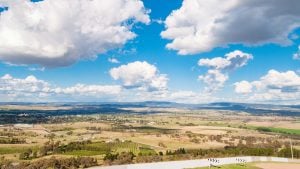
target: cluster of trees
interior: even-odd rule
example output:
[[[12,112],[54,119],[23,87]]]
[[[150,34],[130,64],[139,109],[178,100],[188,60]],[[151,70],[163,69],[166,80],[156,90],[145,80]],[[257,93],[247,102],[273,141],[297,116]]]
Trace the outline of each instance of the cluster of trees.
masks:
[[[291,157],[292,155],[291,156],[291,152],[290,148],[283,148],[285,149],[281,149],[278,153],[278,156],[281,157]],[[296,149],[293,149],[293,154],[294,158],[298,158],[299,160],[300,156],[300,150]]]
[[[7,160],[4,159],[0,160],[0,168],[3,169],[43,169],[52,168],[59,169],[78,168],[85,168],[95,166],[99,165],[98,164],[96,159],[89,157],[66,158],[58,158],[52,157],[48,159],[43,159],[35,161],[27,162],[22,162],[18,164],[12,163],[11,161]]]
[[[183,157],[187,159],[198,158],[222,157],[235,156],[244,156],[242,155],[249,156],[275,156],[291,158],[291,152],[289,148],[285,148],[278,150],[280,149],[277,150],[273,148],[268,148],[248,147],[234,147],[228,146],[223,149],[192,149],[186,150],[182,148],[172,151],[166,151],[166,155],[169,156],[173,156],[173,159],[178,160],[178,159],[182,159]],[[298,150],[294,149],[294,158],[300,158],[300,150]],[[181,156],[184,155],[186,156]]]
[[[238,156],[244,155],[249,156],[276,156],[276,153],[274,149],[270,148],[258,148],[240,147],[232,147],[228,146],[223,149],[202,149],[192,150],[188,150],[188,153],[192,155],[193,157],[200,158],[219,157]]]
[[[102,128],[101,127],[97,127],[94,126],[90,127],[86,127],[86,130],[90,130],[97,131],[101,132],[102,130]]]
[[[106,154],[110,152],[112,152],[113,147],[118,146],[118,144],[122,144],[126,145],[130,143],[126,142],[121,142],[117,139],[114,143],[96,142],[92,142],[89,140],[85,141],[71,142],[67,144],[64,144],[58,141],[57,142],[53,141],[49,141],[45,143],[44,144],[43,146],[37,149],[31,150],[33,149],[28,149],[20,153],[19,158],[19,159],[24,160],[28,160],[45,156],[50,155],[59,154],[63,154],[69,152],[80,150],[83,150],[97,152],[97,154]],[[155,151],[149,148],[142,147],[138,147],[141,151],[139,155],[156,155]]]
[[[114,153],[116,154],[111,153],[107,153],[103,159],[105,164],[108,165],[114,165],[129,164],[134,162],[134,160],[138,163],[143,163],[156,162],[163,161],[163,153],[161,152],[158,153],[160,154],[149,154],[147,155],[139,154],[136,156],[131,152],[123,152],[121,153]]]
[[[93,142],[89,140],[85,141],[75,142],[70,142],[69,144],[65,145],[63,144],[58,147],[58,151],[55,153],[63,153],[72,151],[77,150],[81,150],[96,151],[100,153],[100,152],[104,154],[111,151],[111,144],[103,142],[94,142],[98,146],[93,146]]]
[[[286,144],[284,141],[278,141],[278,140],[287,138],[284,136],[279,136],[277,140],[271,137],[264,137],[244,136],[229,136],[228,134],[218,135],[213,135],[205,136],[207,135],[193,133],[190,131],[186,131],[186,136],[190,137],[190,142],[197,143],[204,143],[210,141],[210,142],[215,141],[222,143],[224,143],[229,146],[234,147],[232,146],[243,147],[250,147],[269,148],[273,148],[275,149],[282,148],[282,146]],[[300,142],[295,141],[293,145],[297,145],[300,144]],[[292,138],[296,140],[298,139],[299,141],[300,137],[298,138],[297,139],[295,135],[294,137],[296,138]],[[261,128],[262,131],[266,128]],[[238,139],[238,145],[236,142]],[[265,129],[268,130],[268,128]]]
[[[166,155],[172,155],[185,154],[187,153],[185,149],[184,148],[180,148],[178,149],[173,151],[169,150],[166,151]]]
[[[40,148],[39,152],[39,156],[45,156],[51,154],[57,153],[60,152],[60,143],[59,141],[55,142],[53,141],[49,141],[47,142]]]
[[[35,149],[33,152],[33,150],[29,148],[30,149],[28,149],[25,151],[20,153],[19,158],[21,160],[27,160],[37,158],[38,154],[37,156],[37,152]]]
[[[117,154],[107,153],[104,158],[104,160],[103,158],[105,164],[111,165],[113,164],[115,165],[128,164],[132,163],[135,156],[132,152],[123,152],[121,153],[115,153]]]
[[[49,142],[44,143],[44,145],[40,148],[37,150],[28,149],[24,151],[19,154],[19,159],[22,160],[28,160],[36,158],[41,157],[52,154],[59,153],[61,152],[61,146],[59,141],[57,142],[51,141],[47,141]]]
[[[0,144],[24,144],[27,142],[25,141],[27,140],[18,138],[12,137],[12,138],[0,137]]]
[[[44,156],[54,154],[61,154],[77,150],[81,150],[96,151],[101,152],[104,154],[111,151],[111,145],[103,142],[104,143],[100,142],[96,143],[99,145],[95,146],[92,146],[92,142],[89,140],[85,141],[75,142],[71,142],[67,144],[61,144],[61,142],[56,142],[50,141],[45,143],[40,149],[38,155],[40,156]]]
[[[272,132],[272,130],[270,128],[266,127],[257,127],[256,130],[263,132]]]

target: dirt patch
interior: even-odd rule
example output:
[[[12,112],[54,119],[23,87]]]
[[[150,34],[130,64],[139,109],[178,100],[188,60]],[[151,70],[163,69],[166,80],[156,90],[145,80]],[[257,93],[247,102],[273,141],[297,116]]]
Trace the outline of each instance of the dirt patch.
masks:
[[[298,169],[300,168],[300,164],[298,163],[258,163],[260,164],[256,164],[255,166],[260,168],[263,169]]]
[[[226,134],[228,130],[229,131],[237,131],[240,129],[225,127],[209,126],[188,126],[186,127],[181,127],[181,129],[183,132],[190,131],[194,133],[208,135],[219,135]]]

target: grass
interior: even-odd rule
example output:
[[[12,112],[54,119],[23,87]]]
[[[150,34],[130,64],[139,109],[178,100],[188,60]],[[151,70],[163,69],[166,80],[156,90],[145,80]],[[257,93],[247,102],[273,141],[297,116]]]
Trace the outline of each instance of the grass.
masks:
[[[156,152],[154,150],[147,146],[132,142],[121,142],[117,143],[113,143],[112,148],[115,152],[120,152],[118,153],[125,152],[131,152],[135,154],[135,155],[142,154],[146,155],[147,154],[155,154]]]
[[[139,149],[139,153],[142,155],[152,155],[157,153],[153,150],[153,149],[145,147],[140,147]]]
[[[20,153],[29,149],[29,148],[33,150],[37,150],[39,148],[35,147],[0,147],[0,155],[9,154],[11,154]]]
[[[28,148],[13,147],[2,147],[0,148],[0,152],[1,156],[3,154],[12,154],[21,152],[25,150],[26,149]]]
[[[107,143],[101,142],[96,142],[89,144],[85,145],[81,150],[78,150],[68,151],[62,154],[78,156],[86,156],[103,155],[109,152],[121,153],[122,152],[131,152],[135,154],[135,155],[142,154],[146,155],[151,154],[156,154],[156,152],[148,146],[132,142],[126,141],[124,142]]]
[[[100,151],[96,151],[82,150],[76,150],[74,151],[70,151],[63,154],[67,155],[80,156],[90,156],[103,155],[104,153]]]
[[[272,127],[254,126],[245,125],[231,124],[221,123],[215,122],[211,122],[206,124],[208,126],[228,127],[239,128],[255,130],[265,132],[270,132],[284,134],[296,135],[300,136],[300,130],[298,129],[279,128]]]
[[[225,169],[259,169],[259,168],[254,166],[251,164],[239,165],[235,164],[232,164],[228,165],[224,165],[217,167],[211,167],[210,169],[218,169],[216,168]],[[208,169],[210,168],[208,167],[201,167],[197,168],[192,168],[195,169]]]
[[[138,152],[138,144],[131,142],[119,142],[117,143],[113,143],[112,148],[115,152],[120,152],[118,153],[125,152],[131,152],[135,154],[139,153]]]
[[[255,127],[256,130],[266,132],[282,133],[283,134],[299,135],[300,137],[300,130],[298,129],[293,129],[281,128],[265,127]]]
[[[66,155],[83,156],[87,156],[102,155],[107,153],[111,151],[111,146],[109,144],[102,142],[97,142],[95,143],[87,144],[81,147],[82,148],[69,151],[62,153]]]

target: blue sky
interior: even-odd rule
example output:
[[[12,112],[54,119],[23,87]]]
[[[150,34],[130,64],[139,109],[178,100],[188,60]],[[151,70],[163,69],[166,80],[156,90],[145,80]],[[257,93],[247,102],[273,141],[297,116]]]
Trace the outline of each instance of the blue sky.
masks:
[[[271,0],[256,4],[246,3],[236,4],[230,1],[216,8],[213,5],[221,3],[217,0],[207,3],[202,0],[187,0],[183,2],[179,0],[164,0],[159,3],[151,0],[137,1],[127,8],[124,0],[115,0],[110,3],[103,1],[80,8],[75,5],[82,0],[77,0],[70,13],[56,16],[60,11],[55,11],[57,4],[67,5],[68,1],[59,2],[55,0],[47,4],[45,0],[40,2],[20,1],[12,2],[8,1],[0,2],[0,6],[9,8],[1,11],[0,20],[0,74],[2,78],[0,86],[1,101],[132,101],[159,100],[200,103],[219,101],[258,102],[266,103],[299,104],[300,94],[299,57],[300,15],[295,6],[290,4],[296,3],[300,5],[298,1],[288,0],[285,5],[275,3]],[[268,6],[270,10],[260,11],[263,16],[258,19],[244,11],[258,10],[262,6]],[[72,30],[83,29],[89,31],[94,28],[99,29],[91,38],[87,34],[81,34]],[[119,18],[112,16],[118,11],[122,11],[128,16]],[[110,11],[102,12],[104,4],[116,8]],[[79,16],[78,22],[82,27],[67,22]],[[119,32],[109,34],[112,29],[118,29]],[[87,12],[89,10],[95,10],[97,15]],[[112,57],[119,63],[110,63]],[[45,9],[52,10],[52,14],[47,14]],[[120,27],[126,27],[126,31],[120,31]],[[248,9],[238,12],[240,7]],[[212,14],[206,11],[214,10]],[[26,19],[18,18],[24,15]],[[101,32],[109,31],[107,35]],[[78,83],[84,86],[78,88]],[[65,25],[61,28],[58,23]],[[134,33],[136,37],[129,37]],[[286,19],[281,20],[279,16]],[[7,33],[8,29],[12,34]]]

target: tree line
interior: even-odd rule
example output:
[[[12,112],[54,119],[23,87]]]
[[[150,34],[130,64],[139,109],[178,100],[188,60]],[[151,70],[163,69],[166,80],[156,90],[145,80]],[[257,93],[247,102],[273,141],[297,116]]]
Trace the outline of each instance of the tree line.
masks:
[[[13,162],[3,158],[0,159],[0,168],[3,169],[46,169],[53,168],[57,169],[84,168],[95,166],[99,165],[98,164],[96,159],[91,157],[86,157],[66,158],[60,158],[52,157],[48,159],[41,159],[36,161],[24,162],[20,162],[19,164],[13,163]]]

